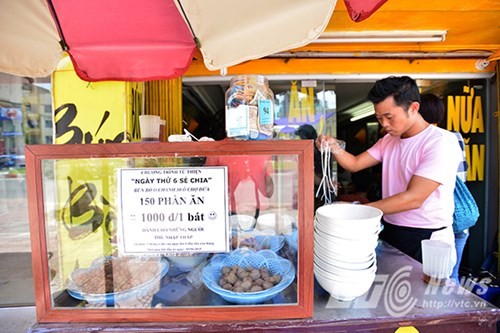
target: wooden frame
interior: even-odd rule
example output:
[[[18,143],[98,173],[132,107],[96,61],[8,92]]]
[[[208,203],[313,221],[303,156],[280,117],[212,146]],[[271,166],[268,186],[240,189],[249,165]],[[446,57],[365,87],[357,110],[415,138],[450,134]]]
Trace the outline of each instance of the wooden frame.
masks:
[[[314,285],[313,270],[313,147],[314,143],[309,140],[278,141],[234,141],[171,143],[144,143],[77,145],[26,145],[26,167],[34,283],[37,318],[38,322],[175,322],[224,321],[241,319],[247,321],[271,319],[308,318],[313,316],[313,289]],[[44,200],[42,162],[48,160],[123,158],[160,157],[219,156],[224,155],[296,155],[298,162],[298,217],[299,243],[297,257],[297,303],[292,304],[215,306],[201,307],[194,306],[186,307],[132,309],[111,308],[53,308],[50,290],[50,280]]]

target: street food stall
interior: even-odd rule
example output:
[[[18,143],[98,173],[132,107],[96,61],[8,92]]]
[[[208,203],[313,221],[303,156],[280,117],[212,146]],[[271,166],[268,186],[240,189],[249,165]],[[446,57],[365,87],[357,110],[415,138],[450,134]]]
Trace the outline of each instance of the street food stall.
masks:
[[[57,332],[72,328],[124,331],[132,329],[175,331],[181,330],[210,331],[249,329],[254,330],[310,329],[319,331],[352,330],[393,331],[402,326],[425,330],[440,330],[455,327],[495,331],[498,309],[472,292],[473,285],[453,285],[435,286],[424,282],[422,265],[378,239],[381,214],[368,219],[377,227],[358,243],[351,238],[342,246],[348,249],[338,261],[350,269],[349,281],[330,281],[318,272],[335,261],[335,249],[322,248],[331,241],[321,234],[320,211],[312,211],[312,152],[314,143],[310,140],[274,140],[268,133],[269,113],[265,112],[272,94],[261,77],[256,89],[240,95],[234,86],[242,80],[259,80],[258,76],[235,77],[226,95],[226,103],[235,120],[227,123],[227,132],[234,140],[212,141],[192,138],[191,134],[169,136],[172,142],[161,142],[158,132],[156,141],[83,145],[29,145],[26,151],[29,189],[30,212],[34,252],[38,323],[32,327],[31,332]],[[237,277],[244,274],[262,276],[264,267],[270,272],[268,289],[250,282],[244,292]],[[255,184],[265,184],[266,176],[272,179],[273,191],[268,195]],[[355,259],[350,253],[359,253],[363,243],[369,246],[367,254]],[[76,128],[78,117],[62,128]],[[348,205],[350,211],[356,211],[364,206]],[[365,263],[368,278],[360,268]],[[354,227],[371,230],[366,224]],[[325,127],[330,117],[322,117]],[[485,294],[489,286],[482,285]]]
[[[461,328],[484,332],[494,332],[499,313],[497,308],[460,285],[433,286],[424,282],[421,264],[378,239],[373,248],[377,270],[365,291],[353,298],[340,296],[315,279],[317,258],[313,260],[313,243],[319,239],[313,229],[312,194],[312,142],[305,140],[257,141],[150,143],[75,145],[27,145],[27,157],[32,245],[39,251],[33,252],[35,289],[39,322],[31,328],[30,332],[52,332],[96,330],[104,332],[128,332],[132,330],[173,332],[190,331],[279,331],[283,329],[317,331],[356,331],[393,332],[402,325],[426,331]],[[269,157],[276,198],[271,198],[258,217],[231,219],[227,212],[227,174],[236,171],[230,165],[208,166],[199,159],[228,155],[239,156],[249,161],[261,156]],[[272,277],[278,275],[279,279],[271,283],[269,289],[244,292],[221,287],[219,280],[224,269],[241,269],[251,265],[250,274],[264,274],[255,269],[266,268]],[[70,170],[82,163],[93,168],[92,173],[69,177]],[[280,180],[284,170],[296,173],[294,184]],[[297,194],[296,202],[283,195],[290,191]],[[359,206],[347,204],[354,211]]]
[[[470,285],[431,286],[422,280],[422,265],[378,239],[372,245],[369,287],[354,298],[335,296],[318,274],[314,228],[312,141],[273,140],[272,123],[286,130],[309,121],[336,135],[336,112],[327,112],[316,118],[312,75],[334,81],[341,77],[348,80],[364,74],[363,81],[399,72],[434,79],[436,73],[471,81],[462,86],[472,101],[462,108],[477,115],[488,114],[495,108],[488,90],[477,103],[470,88],[479,89],[476,79],[487,81],[493,77],[498,41],[476,21],[480,43],[471,50],[461,44],[461,38],[471,36],[462,21],[449,25],[460,32],[451,35],[446,29],[430,30],[423,21],[437,22],[457,5],[447,0],[440,11],[425,7],[430,16],[425,21],[406,11],[416,3],[388,4],[375,22],[392,22],[391,16],[404,18],[406,25],[398,21],[397,29],[382,25],[387,32],[366,35],[367,25],[354,26],[338,15],[353,12],[352,0],[343,3],[328,0],[309,5],[302,1],[293,1],[300,9],[292,10],[290,1],[278,3],[302,17],[283,16],[276,22],[281,30],[264,27],[258,36],[274,33],[269,43],[287,42],[263,53],[249,55],[244,46],[255,48],[261,37],[237,35],[234,43],[216,39],[215,50],[207,48],[212,35],[194,20],[201,4],[174,2],[166,4],[176,15],[162,30],[143,17],[137,21],[163,43],[168,35],[163,29],[181,28],[178,35],[190,39],[173,53],[149,39],[147,51],[101,42],[101,48],[86,49],[89,32],[105,37],[111,31],[81,20],[96,17],[106,24],[110,10],[100,11],[99,2],[88,2],[96,15],[79,15],[87,9],[82,1],[73,10],[60,1],[49,1],[50,13],[43,2],[37,2],[37,9],[51,29],[39,29],[50,45],[49,60],[40,67],[50,74],[65,50],[74,64],[73,73],[55,73],[54,116],[56,145],[30,145],[25,147],[37,320],[30,332],[99,331],[106,332],[153,331],[319,331],[437,331],[456,330],[494,332],[499,318],[498,308],[473,293]],[[236,76],[252,73],[287,77],[297,102],[295,122],[269,118],[270,96],[264,89],[254,105],[232,105],[227,131],[237,141],[209,142],[141,142],[139,116],[147,113],[169,117],[163,141],[170,135],[182,136],[181,75],[192,82],[214,78],[227,81],[226,73]],[[266,160],[263,175],[272,179],[275,191],[267,196],[243,181],[240,188],[230,184],[232,176],[257,165],[254,161]],[[369,11],[351,15],[352,22],[362,22],[386,1],[371,1]],[[122,28],[137,29],[128,19],[135,11],[119,5]],[[461,18],[491,6],[481,1],[460,9]],[[217,53],[226,47],[243,52],[234,59],[219,59]],[[475,143],[477,160],[484,161],[484,141]],[[417,26],[431,36],[402,35]],[[262,119],[256,128],[251,126],[243,114]],[[233,15],[230,24],[250,23],[239,15]],[[306,23],[301,35],[289,31],[302,23]],[[359,53],[359,43],[370,43],[374,47]],[[167,112],[150,107],[153,103],[169,106]],[[252,281],[237,280],[238,275],[253,275]],[[270,12],[267,2],[258,8],[265,14]],[[296,75],[305,77],[298,92]],[[173,83],[165,88],[160,81],[174,78]],[[220,161],[235,158],[242,163],[228,164]],[[115,49],[133,51],[115,56]],[[485,294],[489,286],[476,281],[481,288]],[[28,75],[24,67],[14,73]],[[457,101],[466,99],[454,91]],[[494,215],[488,206],[488,222]],[[334,7],[339,9],[328,23]],[[120,100],[107,101],[112,94]],[[337,20],[344,28],[338,33]],[[222,13],[210,3],[203,4]],[[154,16],[161,21],[162,10]]]
[[[189,322],[196,318],[200,320],[227,320],[233,315],[254,319],[299,318],[312,316],[312,222],[311,152],[313,143],[297,141],[280,146],[270,141],[248,142],[228,142],[146,143],[87,145],[27,146],[29,188],[37,189],[29,192],[32,244],[36,248],[34,274],[39,322],[135,321]],[[261,197],[260,216],[246,215],[237,206],[230,209],[238,214],[229,215],[228,180],[241,169],[230,164],[200,165],[200,160],[228,156],[251,163],[266,162],[259,165],[273,179],[274,191],[265,204]],[[239,281],[245,292],[235,291],[220,283],[224,269],[235,267],[245,270],[252,266],[250,274],[261,282],[245,287],[245,281]],[[231,194],[239,204],[248,196],[237,193],[238,188],[233,188]],[[92,172],[72,174],[71,170],[84,164]],[[295,173],[294,182],[283,182],[282,174]],[[234,277],[225,279],[232,284],[237,283],[235,273],[228,274]],[[297,197],[287,196],[286,192],[297,193]],[[278,312],[267,311],[270,305]],[[255,219],[250,224],[245,218]]]

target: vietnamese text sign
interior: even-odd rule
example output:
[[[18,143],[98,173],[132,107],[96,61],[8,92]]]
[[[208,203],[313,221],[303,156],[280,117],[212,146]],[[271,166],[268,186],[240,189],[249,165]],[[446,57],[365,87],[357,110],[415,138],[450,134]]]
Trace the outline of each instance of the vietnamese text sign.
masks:
[[[227,167],[220,167],[195,167],[155,168],[126,168],[117,170],[119,183],[118,190],[119,213],[118,228],[118,244],[121,254],[146,254],[216,252],[229,252],[227,189]]]

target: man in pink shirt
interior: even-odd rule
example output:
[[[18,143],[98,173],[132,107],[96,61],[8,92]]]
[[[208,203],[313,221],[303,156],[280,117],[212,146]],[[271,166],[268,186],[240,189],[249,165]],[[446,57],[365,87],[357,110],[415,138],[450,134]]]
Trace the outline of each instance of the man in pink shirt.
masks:
[[[318,137],[317,144],[320,148],[322,141],[327,140],[337,162],[349,172],[355,172],[382,163],[382,199],[366,204],[383,210],[384,228],[380,238],[421,262],[421,239],[440,239],[454,246],[454,237],[452,227],[454,204],[453,194],[457,167],[461,159],[460,149],[453,134],[426,122],[419,113],[420,95],[416,82],[408,76],[390,77],[377,81],[367,96],[374,105],[376,117],[387,134],[365,152],[355,156],[341,149],[334,138],[322,135]]]

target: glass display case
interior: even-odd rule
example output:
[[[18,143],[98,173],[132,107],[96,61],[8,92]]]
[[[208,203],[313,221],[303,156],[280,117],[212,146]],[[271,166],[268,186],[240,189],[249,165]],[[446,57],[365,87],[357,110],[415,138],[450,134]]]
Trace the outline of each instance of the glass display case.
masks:
[[[86,145],[30,145],[26,147],[26,168],[37,317],[38,322],[159,322],[247,320],[297,318],[308,318],[313,316],[313,140],[247,141],[224,141],[213,142],[104,144]]]

